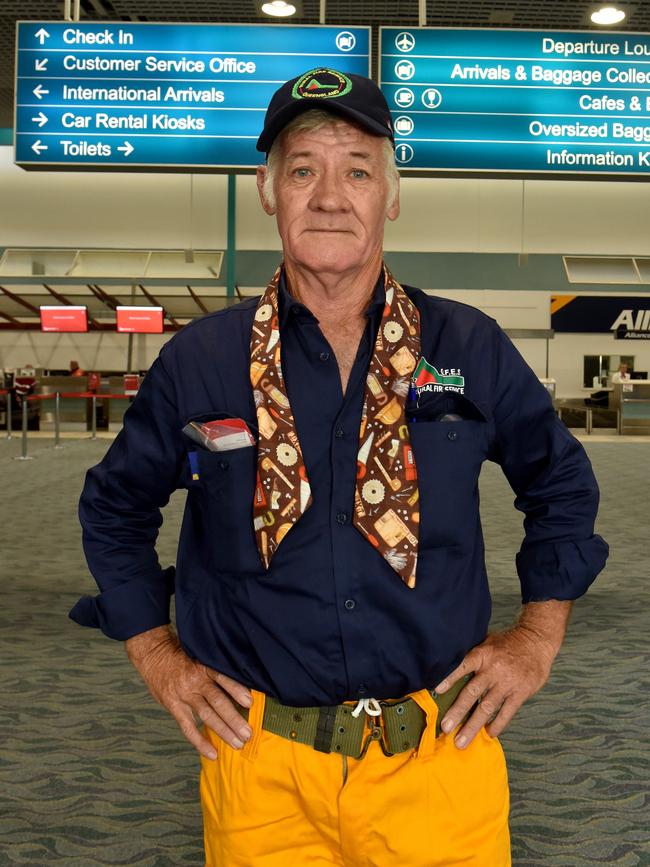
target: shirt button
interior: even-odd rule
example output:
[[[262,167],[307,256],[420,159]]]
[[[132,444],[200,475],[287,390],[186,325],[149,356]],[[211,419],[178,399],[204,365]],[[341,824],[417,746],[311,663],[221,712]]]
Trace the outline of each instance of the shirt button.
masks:
[[[457,431],[453,430],[447,432],[447,438],[451,441],[452,441],[456,440],[458,435]]]
[[[337,521],[340,525],[344,525],[348,523],[349,518],[348,514],[344,512],[339,512],[336,517]]]
[[[344,434],[344,430],[341,428],[337,428],[335,431],[335,436],[338,440],[339,439],[343,438]]]
[[[358,693],[361,695],[365,695],[367,692],[367,686],[363,683],[359,685],[358,689]]]
[[[329,360],[330,356],[330,353],[326,352],[322,352],[319,357],[321,361],[325,362]]]
[[[220,460],[219,462],[219,466],[221,470],[225,470],[229,469],[229,461],[225,460]]]
[[[356,602],[352,599],[347,599],[344,604],[347,610],[351,610],[355,608],[356,604]]]

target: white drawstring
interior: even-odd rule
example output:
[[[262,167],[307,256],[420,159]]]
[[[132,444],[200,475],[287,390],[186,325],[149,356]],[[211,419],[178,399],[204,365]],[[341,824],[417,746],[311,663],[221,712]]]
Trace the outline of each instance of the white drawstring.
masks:
[[[359,700],[355,708],[352,712],[352,716],[356,718],[360,715],[361,711],[365,710],[368,715],[372,717],[380,716],[382,713],[382,709],[378,701],[372,697],[368,699],[359,699]]]

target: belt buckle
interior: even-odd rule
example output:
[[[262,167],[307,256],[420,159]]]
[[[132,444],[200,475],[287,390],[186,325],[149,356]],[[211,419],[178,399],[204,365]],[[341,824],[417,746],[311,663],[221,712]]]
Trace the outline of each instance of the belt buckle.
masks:
[[[363,758],[366,754],[370,745],[374,741],[378,741],[384,755],[390,757],[395,754],[391,752],[388,749],[385,737],[385,731],[382,726],[371,721],[369,724],[369,732],[364,742],[361,753],[358,757],[359,760]]]

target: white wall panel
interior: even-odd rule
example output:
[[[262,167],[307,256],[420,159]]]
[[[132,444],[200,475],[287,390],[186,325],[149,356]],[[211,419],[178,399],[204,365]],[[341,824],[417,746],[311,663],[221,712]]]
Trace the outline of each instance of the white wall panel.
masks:
[[[422,252],[507,252],[650,255],[650,194],[646,184],[543,181],[492,180],[405,178],[402,182],[402,216],[386,229],[387,250]],[[224,175],[194,175],[194,209],[190,214],[190,175],[83,172],[27,172],[13,166],[11,147],[0,147],[0,246],[60,246],[189,247],[224,247],[226,243],[227,205],[227,181]],[[238,249],[279,249],[274,221],[262,213],[253,176],[238,177]]]
[[[650,251],[650,188],[644,183],[580,182],[526,182],[524,221],[524,250],[530,253],[552,253],[608,255],[648,255]]]
[[[263,211],[258,194],[255,176],[238,176],[237,181],[237,245],[239,250],[281,250],[281,243],[277,232],[275,218],[269,216]]]
[[[1,331],[0,336],[0,368],[20,368],[30,364],[47,369],[68,369],[70,360],[76,359],[84,370],[115,371],[127,370],[128,335],[111,332],[90,332],[83,334],[44,334],[34,331]],[[157,355],[161,347],[172,335],[168,333],[163,335],[134,335],[133,356],[134,369],[144,369],[149,367]]]
[[[0,147],[0,246],[141,247],[184,248],[188,246],[223,249],[226,243],[227,205],[225,176],[194,175],[193,209],[190,211],[191,183],[189,175],[142,173],[28,172],[12,165],[12,148]]]
[[[397,221],[386,225],[386,249],[396,251],[428,252],[444,250],[452,252],[478,248],[479,239],[479,185],[477,181],[448,179],[438,180],[408,178],[401,181],[401,215]]]
[[[550,293],[525,291],[436,290],[430,293],[474,306],[491,316],[504,328],[548,329],[550,325]]]

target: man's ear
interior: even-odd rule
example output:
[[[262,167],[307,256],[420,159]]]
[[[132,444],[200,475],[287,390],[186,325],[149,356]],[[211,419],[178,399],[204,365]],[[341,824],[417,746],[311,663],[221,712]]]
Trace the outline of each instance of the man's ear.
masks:
[[[388,209],[386,215],[388,220],[395,221],[399,217],[400,211],[400,192],[399,179],[395,196],[391,205]]]
[[[276,213],[276,209],[269,204],[264,193],[264,184],[268,169],[266,165],[256,167],[256,175],[258,192],[263,209],[267,215],[273,215]]]

